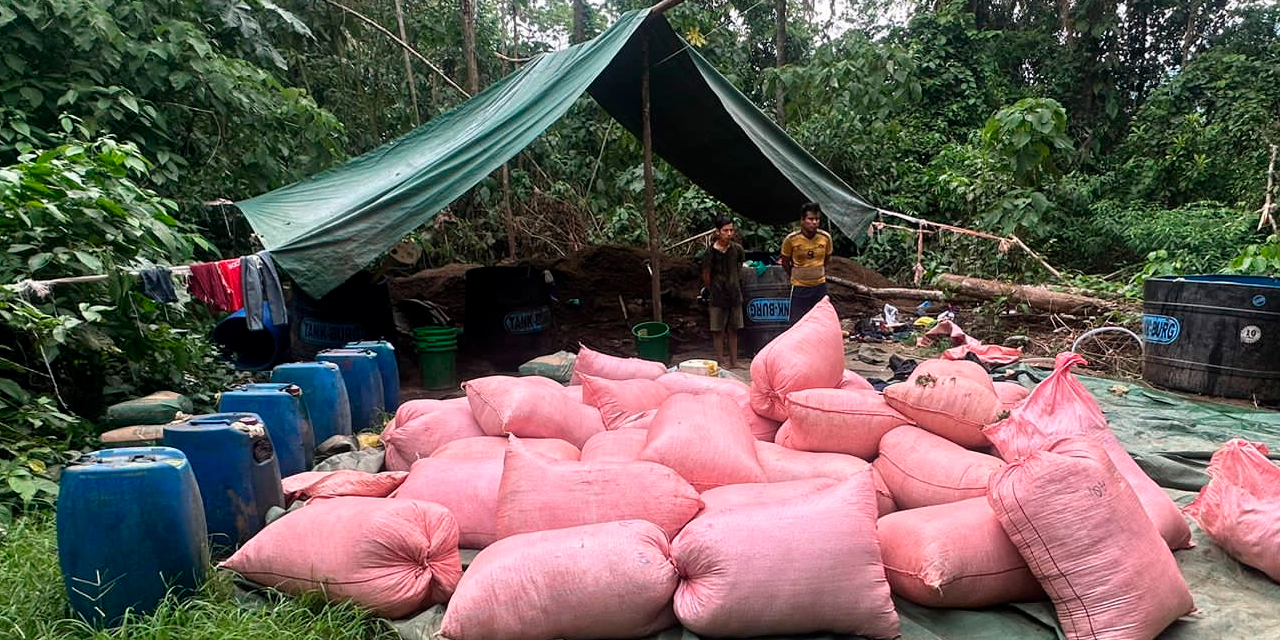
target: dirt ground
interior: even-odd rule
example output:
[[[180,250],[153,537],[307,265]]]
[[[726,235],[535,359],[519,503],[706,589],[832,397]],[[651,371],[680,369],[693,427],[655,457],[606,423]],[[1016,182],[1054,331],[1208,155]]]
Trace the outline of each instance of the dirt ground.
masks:
[[[555,260],[527,260],[516,265],[552,272],[555,281],[554,332],[547,344],[547,354],[559,350],[576,352],[580,344],[614,355],[635,356],[631,326],[651,318],[650,285],[646,250],[600,245]],[[985,342],[1020,344],[1028,358],[1048,358],[1069,347],[1073,339],[1097,323],[1092,320],[1002,313],[986,308],[980,309],[957,307],[958,322],[970,334]],[[670,346],[673,364],[690,358],[713,358],[705,308],[696,300],[701,286],[699,267],[693,259],[667,256],[662,263],[663,319],[671,328]],[[429,301],[443,308],[454,323],[461,323],[465,308],[465,272],[476,265],[454,264],[390,281],[392,304],[408,299]],[[869,377],[888,377],[887,360],[892,353],[917,359],[936,355],[939,349],[920,349],[909,343],[863,343],[846,341],[847,367]],[[830,295],[845,328],[851,331],[858,321],[882,313],[884,302],[837,285],[829,284]],[[849,258],[835,257],[828,268],[833,276],[872,287],[902,286]],[[457,396],[461,391],[430,391],[421,389],[421,377],[410,344],[400,350],[405,398]],[[499,373],[484,359],[461,351],[458,357],[458,380]],[[909,318],[917,301],[891,300]],[[749,359],[743,358],[736,374],[746,380],[749,376]],[[1121,351],[1137,347],[1119,342],[1116,348]],[[1123,377],[1124,371],[1112,371],[1113,375]]]

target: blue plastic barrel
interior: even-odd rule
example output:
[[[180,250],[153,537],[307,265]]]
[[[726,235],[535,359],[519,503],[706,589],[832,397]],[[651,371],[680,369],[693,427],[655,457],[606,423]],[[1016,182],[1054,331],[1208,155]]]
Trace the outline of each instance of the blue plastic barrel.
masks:
[[[331,362],[302,362],[278,365],[272,372],[272,382],[295,384],[303,390],[302,400],[308,411],[317,445],[336,435],[352,435],[351,407],[345,383],[338,365]]]
[[[256,413],[261,417],[275,451],[282,477],[311,470],[313,465],[315,444],[314,433],[305,407],[302,402],[302,391],[297,385],[282,383],[254,383],[244,385],[222,393],[218,408],[219,412]]]
[[[73,610],[93,625],[117,626],[127,610],[137,615],[151,614],[171,589],[179,596],[191,595],[203,583],[208,559],[204,517],[199,490],[190,464],[181,451],[166,447],[104,449],[86,454],[71,462],[62,472],[56,517],[58,552],[65,590]]]
[[[259,416],[252,413],[221,413],[196,416],[164,427],[163,444],[184,452],[190,463],[202,496],[208,536],[215,555],[221,555],[244,543],[265,526],[267,511],[273,506],[284,506],[279,466],[269,437]]]
[[[394,346],[389,341],[381,340],[379,341],[362,341],[348,343],[345,348],[360,349],[366,349],[374,352],[377,356],[383,390],[384,402],[384,408],[387,413],[394,413],[399,406],[399,392],[400,386],[397,360]]]
[[[316,360],[322,362],[332,362],[338,365],[343,376],[351,406],[352,426],[353,431],[361,431],[380,427],[379,415],[385,409],[380,370],[378,364],[377,356],[373,351],[362,349],[334,349],[322,351],[317,355]]]
[[[215,327],[211,336],[213,341],[221,346],[223,357],[227,358],[238,370],[260,371],[269,369],[275,364],[283,361],[287,355],[290,344],[289,324],[272,325],[269,307],[264,306],[264,315],[265,329],[254,331],[248,329],[245,310],[241,309],[223,318]]]

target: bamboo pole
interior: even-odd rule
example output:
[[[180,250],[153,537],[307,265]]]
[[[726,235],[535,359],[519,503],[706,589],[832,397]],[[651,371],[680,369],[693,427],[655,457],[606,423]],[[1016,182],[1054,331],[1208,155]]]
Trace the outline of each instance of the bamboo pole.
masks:
[[[402,39],[396,36],[375,21],[357,11],[339,3],[334,0],[323,0],[324,2],[356,17],[395,42],[407,52],[411,54],[425,64],[448,84],[469,99],[471,95],[451,79],[438,67]]]
[[[650,9],[650,15],[659,15],[669,10],[682,3],[685,0],[663,0]]]
[[[647,31],[644,35],[642,47],[641,109],[643,157],[644,203],[650,258],[653,317],[654,322],[662,322],[663,316],[661,297],[661,279],[660,248],[655,211],[651,117],[650,84],[650,49]]]
[[[409,89],[414,116],[414,121],[415,128],[420,122],[420,113],[416,89],[416,85],[409,52],[407,48],[402,48],[403,58],[407,81]],[[395,0],[395,6],[399,35],[401,41],[407,42],[407,38],[401,0]]]

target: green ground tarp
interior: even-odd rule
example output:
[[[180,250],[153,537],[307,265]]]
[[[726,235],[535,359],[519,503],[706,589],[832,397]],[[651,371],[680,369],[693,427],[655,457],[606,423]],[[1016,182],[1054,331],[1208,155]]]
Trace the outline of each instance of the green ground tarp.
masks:
[[[1264,442],[1274,450],[1280,443],[1280,413],[1196,400],[1150,389],[1136,384],[1078,376],[1100,403],[1118,437],[1148,471],[1159,469],[1182,485],[1200,487],[1208,478],[1201,472],[1209,454],[1234,436]],[[1174,553],[1194,596],[1198,614],[1179,620],[1158,637],[1162,640],[1196,640],[1208,638],[1273,638],[1280,634],[1280,586],[1264,575],[1233,560],[1191,523],[1196,548]],[[1048,602],[1026,603],[981,610],[946,610],[926,608],[895,599],[901,619],[903,640],[1057,640],[1064,637],[1057,625],[1052,606]],[[412,619],[390,623],[405,640],[435,639],[444,607],[435,607]],[[1030,388],[1050,371],[1018,367],[1017,381]],[[700,640],[696,634],[676,627],[650,640]],[[1168,494],[1183,507],[1197,494],[1167,487]],[[820,634],[790,638],[786,640],[824,640],[848,637]],[[466,561],[476,552],[464,552]]]
[[[453,110],[372,151],[300,182],[237,203],[278,264],[309,294],[318,298],[329,292],[508,161],[566,113],[587,90],[615,118],[636,135],[640,130],[640,81],[645,37],[650,41],[652,128],[656,153],[739,214],[768,224],[797,220],[801,203],[816,200],[845,235],[859,237],[876,211],[764,115],[673,31],[664,18],[639,11],[628,13],[597,39],[539,57]]]

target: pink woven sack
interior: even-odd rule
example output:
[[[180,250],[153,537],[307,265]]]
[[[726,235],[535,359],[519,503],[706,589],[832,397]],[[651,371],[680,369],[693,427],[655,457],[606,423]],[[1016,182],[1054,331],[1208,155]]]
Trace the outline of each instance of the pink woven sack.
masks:
[[[756,453],[754,438],[741,418],[736,404],[728,397],[714,394],[704,395],[676,394],[667,399],[658,410],[648,430],[646,445],[638,459],[662,464],[673,469],[700,491],[728,484],[765,481]]]
[[[497,539],[496,526],[498,496],[504,461],[499,458],[477,459],[428,458],[415,462],[404,483],[389,497],[397,499],[410,499],[436,503],[446,507],[453,515],[459,527],[459,545],[464,548],[477,549],[486,547]]]
[[[764,504],[782,504],[792,500],[835,485],[840,481],[829,478],[810,478],[806,479],[767,483],[754,483],[727,485],[702,492],[700,496],[704,505],[697,518],[717,510],[747,505]]]
[[[1186,520],[1166,492],[1142,471],[1110,429],[1105,417],[1093,396],[1070,372],[1073,367],[1086,361],[1077,354],[1065,351],[1055,358],[1055,370],[1038,385],[1026,399],[1011,411],[1008,418],[987,427],[984,432],[1005,460],[1011,461],[1028,456],[1058,439],[1069,437],[1085,437],[1102,446],[1114,464],[1139,498],[1145,511],[1172,550],[1192,547],[1190,530]]]
[[[597,410],[572,401],[562,390],[558,383],[540,376],[519,377],[503,376],[489,376],[469,381],[463,384],[474,418],[486,435],[499,436],[510,434],[530,438],[560,438],[580,448],[594,434],[604,430],[604,425]]]
[[[874,387],[861,375],[852,371],[847,370],[843,372],[841,381],[836,387],[837,389],[855,391],[875,391]]]
[[[791,422],[788,420],[782,423],[775,435],[773,443],[794,450],[791,434],[792,428]]]
[[[777,421],[787,420],[786,397],[795,391],[818,388],[834,388],[841,382],[844,371],[844,353],[843,334],[837,314],[829,299],[824,298],[798,322],[761,349],[751,363],[751,406],[756,413]]]
[[[481,437],[467,438],[451,442],[438,448],[431,457],[440,458],[474,459],[478,458],[502,460],[506,454],[508,437],[482,436]],[[580,460],[580,449],[563,440],[551,438],[526,438],[521,441],[527,450],[545,456],[561,460]]]
[[[875,391],[848,391],[836,389],[811,389],[792,393],[787,397],[790,428],[788,447],[803,451],[845,453],[868,461],[876,456],[881,437],[888,432],[912,421],[888,405],[882,395]]]
[[[599,409],[605,428],[610,430],[617,429],[628,420],[644,412],[657,409],[671,394],[664,386],[653,380],[642,379],[624,380],[610,380],[583,374],[581,378],[582,397],[583,403]]]
[[[774,443],[756,442],[757,455],[768,483],[775,483],[814,478],[846,479],[863,471],[870,464],[856,457],[845,454],[796,451]],[[883,516],[896,510],[894,499],[878,472],[872,471],[876,496],[878,515]]]
[[[647,441],[647,430],[638,428],[625,428],[616,430],[603,432],[592,437],[584,446],[582,450],[581,460],[585,462],[628,462],[637,460]]]
[[[581,640],[643,638],[675,625],[670,601],[680,579],[669,557],[669,542],[661,530],[650,522],[627,520],[523,534],[500,540],[478,554],[470,565],[441,622],[440,636],[449,640]]]
[[[1275,581],[1280,582],[1280,469],[1268,458],[1269,450],[1264,444],[1234,438],[1212,455],[1208,470],[1211,480],[1183,511],[1194,519],[1205,533],[1234,558],[1263,572]]]
[[[994,382],[993,384],[998,397],[1004,410],[1010,410],[1030,395],[1031,390],[1018,384],[1010,382]]]
[[[670,468],[650,462],[590,462],[553,460],[527,451],[521,440],[511,437],[500,486],[497,516],[497,531],[499,539],[518,534],[619,520],[640,519],[655,523],[671,538],[701,509],[702,503],[695,489]]]
[[[333,602],[351,601],[379,616],[395,619],[404,618],[450,599],[462,575],[457,524],[449,511],[440,505],[417,501],[362,497],[339,497],[316,501],[271,523],[219,566],[234,571],[250,581],[293,595],[317,591]]]
[[[407,471],[416,460],[428,457],[440,446],[459,439],[486,435],[472,415],[470,406],[464,397],[451,400],[413,400],[403,403],[396,412],[396,416],[384,429],[380,437],[385,449],[385,468],[389,471]]]
[[[772,442],[779,427],[780,422],[758,414],[751,408],[751,395],[750,386],[736,379],[702,376],[673,371],[656,380],[673,394],[678,393],[707,394],[711,393],[729,396],[740,406],[742,415],[753,435],[758,440]]]
[[[1102,446],[1084,438],[1070,438],[1057,441],[1004,468],[992,478],[988,499],[997,519],[1055,606],[1060,624],[1068,640],[1153,640],[1171,623],[1194,610],[1192,596],[1173,556],[1137,498]]]
[[[655,379],[667,373],[667,368],[660,363],[638,358],[624,358],[612,356],[595,351],[581,344],[575,362],[574,369],[569,385],[581,384],[580,376],[584,374],[612,380],[647,379]]]
[[[355,470],[339,470],[330,472],[326,471],[302,472],[282,479],[281,483],[286,504],[296,500],[345,496],[385,497],[394,491],[406,478],[407,472],[394,472],[372,473]]]
[[[873,463],[893,496],[899,509],[906,510],[985,496],[990,476],[1006,464],[999,458],[963,448],[952,442],[916,427],[904,426],[891,431],[881,440],[879,457]]]
[[[995,390],[994,384],[986,370],[982,365],[968,360],[951,360],[934,358],[921,361],[908,377],[907,381],[913,381],[920,376],[928,375],[934,378],[955,377],[963,377]]]
[[[684,627],[702,636],[726,638],[829,632],[863,635],[874,638],[893,638],[899,635],[899,621],[884,574],[875,527],[876,513],[870,468],[830,488],[782,502],[738,506],[717,510],[695,519],[671,542],[672,558],[682,578],[675,595],[675,613]]]
[[[985,497],[901,511],[879,518],[877,527],[887,579],[894,594],[911,602],[928,607],[974,609],[1010,603],[1043,600],[1046,595],[1016,548],[1005,533]]]
[[[967,448],[981,448],[989,444],[982,431],[983,427],[995,421],[1001,410],[1000,401],[989,381],[985,384],[973,380],[968,377],[952,376],[936,378],[926,374],[911,380],[886,387],[883,393],[887,403],[920,427]]]

